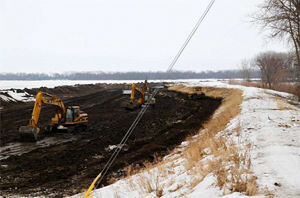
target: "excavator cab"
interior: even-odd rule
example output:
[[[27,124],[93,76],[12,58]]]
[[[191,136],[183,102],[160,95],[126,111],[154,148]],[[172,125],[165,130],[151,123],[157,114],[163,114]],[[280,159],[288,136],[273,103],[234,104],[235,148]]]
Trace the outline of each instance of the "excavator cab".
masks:
[[[191,91],[187,94],[189,100],[190,99],[195,99],[193,100],[198,99],[203,99],[205,98],[205,94],[203,90],[203,87],[199,86],[194,86],[196,87],[192,87]]]
[[[79,118],[80,116],[80,107],[78,106],[70,106],[72,107],[67,107],[66,112],[66,122],[73,122]]]
[[[74,120],[74,109],[70,109],[72,108],[68,109],[70,108],[66,109],[66,122],[73,122]]]
[[[131,86],[132,84],[131,83],[127,83],[122,90],[122,94],[125,95],[130,95],[131,93]]]
[[[195,87],[195,91],[200,92],[202,89],[202,87]]]

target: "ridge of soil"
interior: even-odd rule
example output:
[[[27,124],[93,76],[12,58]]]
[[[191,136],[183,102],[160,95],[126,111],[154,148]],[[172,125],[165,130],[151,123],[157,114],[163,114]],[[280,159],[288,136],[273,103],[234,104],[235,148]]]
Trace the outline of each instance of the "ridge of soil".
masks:
[[[30,196],[43,195],[49,197],[60,197],[77,193],[82,189],[86,189],[102,169],[113,152],[113,150],[108,149],[110,145],[117,145],[121,140],[138,114],[139,110],[130,112],[124,109],[129,100],[129,95],[121,95],[121,89],[122,85],[100,86],[89,93],[84,91],[89,87],[81,85],[79,89],[66,92],[68,97],[64,97],[62,93],[65,86],[51,89],[42,88],[46,91],[64,98],[65,105],[79,105],[89,116],[88,130],[83,132],[65,133],[41,134],[41,140],[36,143],[19,142],[18,127],[27,125],[33,106],[26,103],[11,107],[7,107],[5,111],[1,111],[1,153],[0,170],[1,174],[0,183],[2,196],[11,196],[15,195]],[[221,98],[207,98],[200,100],[187,100],[183,94],[161,89],[156,96],[157,103],[155,108],[148,108],[147,110],[108,172],[102,183],[104,185],[110,184],[114,180],[126,175],[125,166],[132,165],[142,167],[145,161],[153,161],[155,156],[164,156],[182,142],[188,136],[195,134],[210,117],[221,103]],[[53,107],[44,105],[42,109],[39,125],[43,130],[55,112]],[[19,152],[14,153],[13,146],[18,146]],[[26,90],[33,94],[39,90],[36,89]],[[32,148],[27,152],[21,152],[26,147]]]

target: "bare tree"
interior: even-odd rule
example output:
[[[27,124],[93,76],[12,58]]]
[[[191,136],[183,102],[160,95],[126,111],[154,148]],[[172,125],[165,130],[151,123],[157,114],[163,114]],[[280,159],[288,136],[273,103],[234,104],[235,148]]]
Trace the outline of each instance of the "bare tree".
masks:
[[[251,75],[251,71],[253,67],[252,66],[252,60],[243,59],[240,64],[239,69],[240,72],[242,77],[244,80],[245,81],[249,82],[250,80]]]
[[[291,78],[291,66],[293,62],[292,56],[289,55],[291,54],[285,53],[281,53],[269,51],[270,52],[267,52],[261,53],[256,56],[254,60],[256,66],[258,66],[261,72],[261,76],[263,85],[264,87],[273,88],[278,84],[282,82],[285,82]]]
[[[288,43],[292,43],[294,49],[295,55],[295,65],[298,72],[297,77],[299,84],[300,82],[300,38],[300,0],[265,0],[262,4],[258,5],[259,11],[252,16],[254,23],[261,25],[263,32],[264,30],[268,31],[268,39],[281,39],[288,42]],[[299,86],[299,91],[300,89],[300,84]],[[300,90],[299,92],[299,97],[300,95]]]

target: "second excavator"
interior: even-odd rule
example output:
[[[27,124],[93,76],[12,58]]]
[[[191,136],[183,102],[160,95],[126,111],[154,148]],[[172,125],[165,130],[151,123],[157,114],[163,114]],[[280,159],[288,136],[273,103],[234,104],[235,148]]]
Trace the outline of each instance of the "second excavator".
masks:
[[[48,94],[49,93],[38,92],[34,106],[31,118],[27,126],[21,126],[19,129],[20,136],[22,141],[37,141],[40,132],[40,128],[37,126],[40,115],[42,104],[47,104],[56,106],[56,112],[55,116],[51,120],[51,124],[46,129],[50,131],[55,131],[61,129],[67,130],[71,127],[79,127],[85,129],[88,121],[88,114],[81,111],[79,106],[70,106],[66,107],[61,99],[57,96]]]
[[[142,107],[142,105],[146,105],[148,104],[152,106],[154,108],[156,103],[155,98],[151,98],[151,101],[148,101],[151,95],[149,92],[147,85],[148,85],[147,82],[148,79],[146,77],[144,85],[142,88],[137,85],[138,84],[132,83],[131,86],[131,94],[130,101],[125,108],[128,110],[132,111],[138,108]],[[135,96],[135,92],[137,91],[140,95],[140,96],[137,102],[137,104],[134,104]]]

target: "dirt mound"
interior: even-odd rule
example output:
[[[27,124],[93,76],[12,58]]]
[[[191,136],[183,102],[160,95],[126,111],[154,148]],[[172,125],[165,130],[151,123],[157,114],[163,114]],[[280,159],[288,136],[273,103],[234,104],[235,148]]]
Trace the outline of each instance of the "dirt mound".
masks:
[[[26,103],[15,108],[7,109],[1,113],[1,155],[9,158],[2,159],[0,168],[1,174],[0,184],[2,195],[20,194],[25,195],[45,195],[49,197],[61,197],[65,194],[72,194],[73,190],[85,189],[102,169],[113,151],[113,146],[119,143],[140,111],[129,112],[124,108],[129,100],[129,95],[121,95],[122,85],[113,85],[106,87],[102,85],[87,85],[83,85],[72,88],[64,89],[65,101],[66,105],[80,105],[85,112],[89,114],[89,128],[86,132],[70,133],[41,134],[41,140],[36,143],[19,143],[18,127],[26,125],[31,115],[32,106]],[[142,166],[144,161],[152,161],[154,155],[161,156],[165,155],[188,136],[195,133],[220,105],[221,99],[208,98],[201,100],[187,100],[180,94],[163,89],[156,96],[157,106],[153,109],[148,109],[128,140],[125,146],[110,169],[102,184],[107,185],[112,178],[117,179],[126,174],[123,168],[131,164]],[[39,123],[41,129],[46,125],[54,114],[53,106],[43,106]],[[46,88],[39,89],[57,95],[61,94],[61,88],[50,89]],[[25,91],[31,93],[40,91],[36,89]],[[32,148],[25,152],[21,151],[26,147]],[[85,91],[89,88],[94,89],[89,93]],[[14,149],[19,151],[14,153]]]

